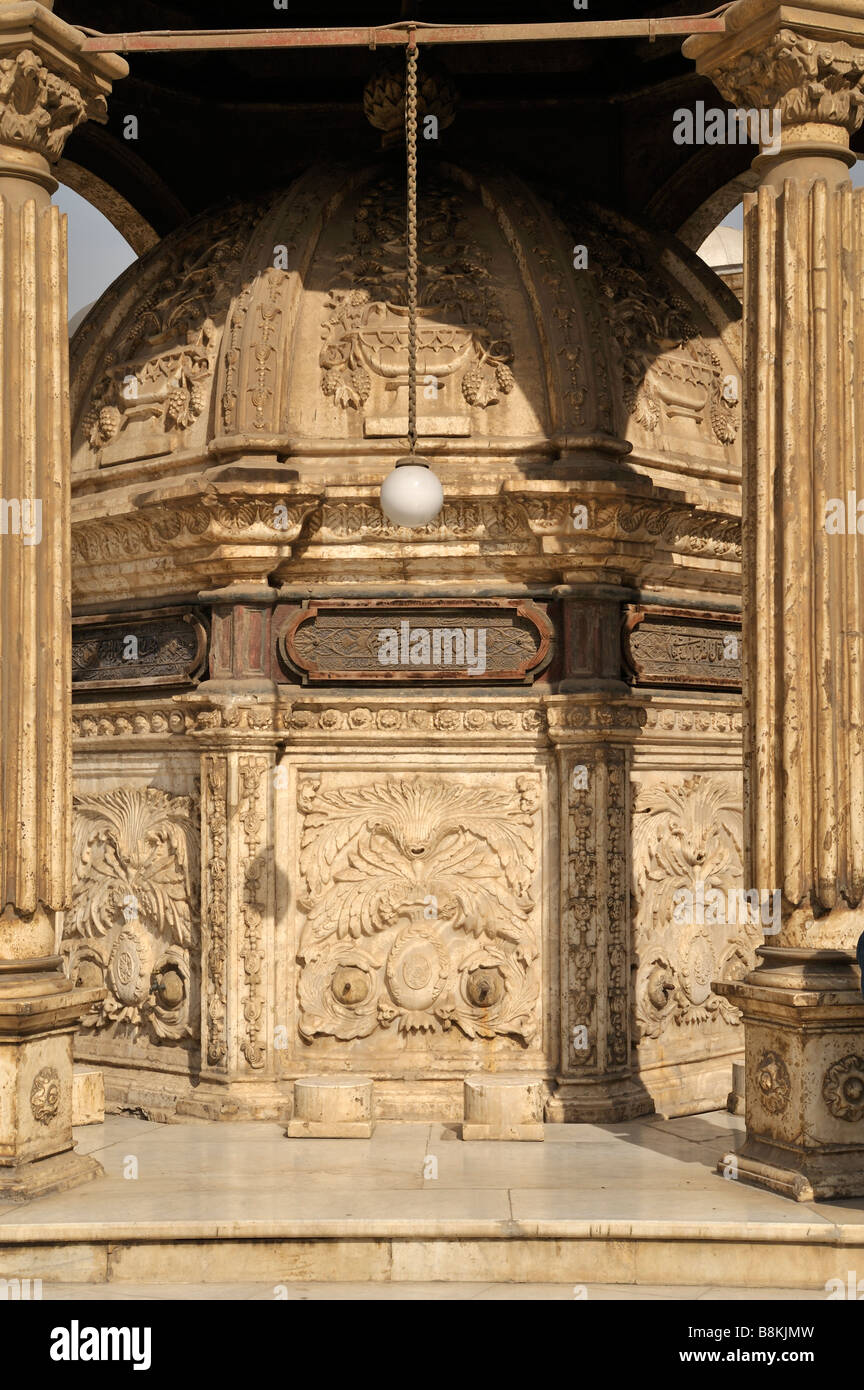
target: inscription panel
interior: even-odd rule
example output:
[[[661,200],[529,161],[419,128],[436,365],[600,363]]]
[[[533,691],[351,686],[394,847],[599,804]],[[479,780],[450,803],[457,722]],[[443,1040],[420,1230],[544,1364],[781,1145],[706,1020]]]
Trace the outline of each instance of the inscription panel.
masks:
[[[299,675],[303,684],[342,682],[419,682],[532,683],[552,657],[553,628],[543,609],[526,600],[457,601],[444,599],[399,603],[379,600],[313,601],[293,616],[278,638],[278,650],[284,668]]]

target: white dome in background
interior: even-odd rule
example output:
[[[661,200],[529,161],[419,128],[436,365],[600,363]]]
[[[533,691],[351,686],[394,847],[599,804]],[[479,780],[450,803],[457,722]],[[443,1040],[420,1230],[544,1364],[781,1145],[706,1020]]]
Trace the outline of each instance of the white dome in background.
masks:
[[[736,269],[740,269],[743,264],[743,230],[725,225],[721,225],[713,230],[698,249],[698,254],[709,266],[718,271]]]

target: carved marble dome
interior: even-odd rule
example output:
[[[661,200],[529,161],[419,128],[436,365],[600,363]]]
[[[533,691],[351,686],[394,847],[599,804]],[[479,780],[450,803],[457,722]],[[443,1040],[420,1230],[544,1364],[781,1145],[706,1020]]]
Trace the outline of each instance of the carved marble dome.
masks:
[[[404,303],[404,195],[398,168],[384,164],[359,172],[334,167],[310,171],[284,192],[202,216],[171,235],[127,271],[95,306],[73,339],[73,477],[77,597],[95,597],[97,587],[79,584],[82,568],[100,559],[120,561],[119,593],[135,590],[138,552],[123,537],[141,538],[142,509],[176,509],[144,547],[147,568],[162,549],[197,549],[200,584],[262,578],[283,567],[325,497],[349,496],[374,511],[380,481],[404,449],[407,424],[407,321]],[[420,444],[434,458],[448,499],[502,498],[526,479],[535,487],[584,466],[597,479],[627,468],[661,483],[688,474],[716,480],[724,498],[720,511],[739,511],[738,303],[711,271],[674,239],[654,237],[609,211],[575,204],[554,210],[514,175],[441,166],[421,186]],[[206,561],[221,536],[211,513],[230,482],[234,499],[248,487],[262,505],[247,537],[246,563],[221,566]],[[176,508],[206,493],[211,511],[207,536]],[[270,524],[277,491],[289,512],[281,532]]]

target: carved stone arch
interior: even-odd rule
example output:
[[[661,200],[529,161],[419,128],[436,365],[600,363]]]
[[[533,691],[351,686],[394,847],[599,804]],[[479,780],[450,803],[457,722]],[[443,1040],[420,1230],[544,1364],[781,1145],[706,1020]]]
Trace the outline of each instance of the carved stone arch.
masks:
[[[55,173],[60,182],[83,198],[101,213],[106,219],[125,239],[137,256],[142,256],[159,243],[160,235],[147,219],[120,193],[108,183],[90,170],[63,157],[55,167]]]

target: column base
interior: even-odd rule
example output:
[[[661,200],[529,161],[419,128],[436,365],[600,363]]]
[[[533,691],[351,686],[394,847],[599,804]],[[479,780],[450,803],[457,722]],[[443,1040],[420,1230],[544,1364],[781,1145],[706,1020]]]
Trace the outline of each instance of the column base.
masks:
[[[845,1153],[809,1153],[802,1150],[791,1151],[754,1139],[748,1139],[740,1151],[725,1154],[718,1162],[716,1171],[725,1177],[760,1187],[796,1201],[805,1202],[863,1196],[864,1192],[864,1166],[860,1149]]]
[[[545,1104],[545,1118],[548,1123],[617,1123],[655,1112],[655,1101],[639,1081],[629,1076],[620,1078],[600,1077],[577,1081],[569,1077],[558,1079],[556,1091]]]
[[[0,1201],[25,1201],[50,1194],[67,1190],[105,1175],[102,1166],[93,1156],[77,1154],[73,1149],[63,1153],[30,1162],[23,1162],[10,1167],[0,1167]]]
[[[7,970],[0,974],[0,1199],[25,1200],[78,1185],[101,1175],[103,1170],[97,1160],[74,1153],[72,1040],[83,1014],[105,994],[103,989],[75,989],[63,975],[45,970],[21,975]]]
[[[724,1176],[756,1185],[800,1202],[864,1196],[864,1012],[854,959],[848,951],[762,947],[758,953],[764,962],[741,982],[715,982],[715,991],[731,999],[743,1013],[745,1041],[745,1098],[746,1138],[740,1150],[724,1155],[717,1168]]]

